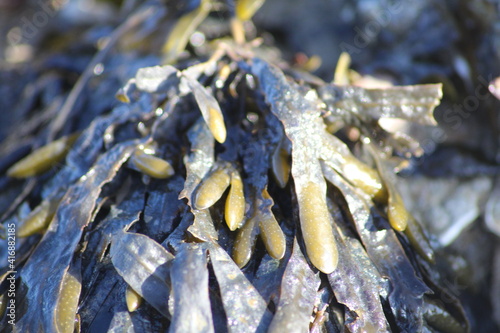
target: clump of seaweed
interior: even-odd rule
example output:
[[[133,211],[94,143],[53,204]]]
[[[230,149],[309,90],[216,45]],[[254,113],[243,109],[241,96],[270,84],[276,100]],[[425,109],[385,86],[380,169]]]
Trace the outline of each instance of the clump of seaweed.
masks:
[[[459,302],[439,285],[432,247],[421,227],[407,211],[396,189],[394,167],[418,152],[418,143],[409,137],[388,133],[378,125],[379,118],[398,118],[426,125],[436,124],[431,113],[441,98],[440,84],[371,89],[328,83],[304,71],[286,65],[271,46],[258,39],[247,41],[244,28],[262,1],[238,1],[231,25],[233,39],[215,39],[208,49],[195,49],[184,55],[188,39],[212,9],[211,2],[202,0],[200,6],[178,19],[164,47],[166,64],[141,68],[116,95],[122,103],[109,112],[99,115],[76,134],[59,138],[11,165],[7,172],[12,186],[29,186],[30,179],[21,185],[12,178],[34,179],[43,199],[26,214],[36,200],[24,191],[4,222],[17,224],[23,241],[18,262],[19,308],[16,330],[27,332],[73,332],[76,317],[83,332],[92,330],[100,319],[105,330],[190,331],[329,331],[467,331],[467,323]],[[355,128],[361,133],[355,141],[341,140],[344,128]],[[445,304],[439,300],[444,295],[451,301]]]

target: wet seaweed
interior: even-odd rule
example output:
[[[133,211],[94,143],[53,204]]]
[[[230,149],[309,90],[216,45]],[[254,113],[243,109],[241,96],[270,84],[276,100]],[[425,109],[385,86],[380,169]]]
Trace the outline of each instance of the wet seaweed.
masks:
[[[457,298],[439,286],[432,246],[420,224],[408,213],[397,189],[392,159],[403,160],[419,154],[418,141],[385,131],[376,123],[380,118],[393,117],[425,125],[435,125],[433,111],[442,96],[440,84],[370,89],[326,82],[287,65],[271,47],[258,40],[246,41],[245,26],[263,1],[239,1],[232,18],[233,39],[215,38],[210,48],[185,49],[193,32],[214,8],[209,0],[179,17],[164,46],[164,63],[141,68],[117,89],[115,106],[83,125],[75,115],[75,97],[85,98],[83,87],[88,83],[88,70],[81,74],[60,115],[45,127],[56,140],[30,154],[22,142],[5,158],[6,182],[2,188],[13,189],[11,206],[4,215],[5,223],[19,223],[19,236],[24,237],[22,251],[25,260],[17,262],[20,310],[15,330],[30,332],[70,332],[77,316],[83,331],[135,331],[214,332],[218,327],[230,332],[299,331],[425,331],[468,331],[468,324]],[[113,35],[115,40],[152,11],[137,10]],[[351,127],[359,130],[359,140],[347,143],[331,126],[338,128]],[[69,129],[81,130],[73,145],[67,144]],[[441,306],[434,295],[446,295],[454,305]],[[45,151],[63,142],[54,154]]]

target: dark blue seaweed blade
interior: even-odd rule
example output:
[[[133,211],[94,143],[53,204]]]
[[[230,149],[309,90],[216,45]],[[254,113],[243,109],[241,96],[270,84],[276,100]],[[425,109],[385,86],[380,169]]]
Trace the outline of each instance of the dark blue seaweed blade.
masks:
[[[208,286],[207,249],[203,244],[195,244],[183,243],[178,247],[175,259],[173,261],[170,273],[172,283],[173,307],[172,321],[168,332],[214,332]]]
[[[111,241],[111,245],[110,254],[112,262],[117,271],[129,285],[151,305],[166,317],[170,318],[170,314],[168,310],[168,301],[170,293],[170,267],[173,255],[166,251],[164,247],[145,235],[132,233],[122,232],[114,236]]]
[[[208,248],[210,256],[210,260],[219,285],[224,307],[228,320],[227,325],[228,331],[233,333],[258,332],[265,332],[271,318],[271,314],[267,309],[267,304],[227,253],[217,243],[208,243]]]
[[[112,180],[121,166],[128,158],[137,143],[129,142],[116,146],[101,156],[94,167],[90,169],[86,176],[70,188],[62,200],[56,215],[47,232],[23,268],[20,274],[25,290],[30,294],[18,295],[19,299],[24,299],[27,316],[20,318],[17,327],[24,332],[37,332],[43,327],[43,331],[55,331],[53,305],[56,304],[63,275],[70,263],[81,237],[83,228],[89,223],[98,197],[104,185]]]
[[[186,167],[186,178],[184,188],[179,195],[179,199],[188,198],[188,203],[194,216],[194,222],[189,228],[189,232],[197,238],[205,241],[214,240],[218,237],[212,222],[208,209],[197,210],[194,206],[194,202],[193,193],[204,177],[207,175],[214,164],[214,141],[206,123],[200,118],[188,132],[188,137],[191,143],[191,153],[185,156],[184,160]]]
[[[423,294],[432,292],[417,275],[415,269],[405,253],[395,233],[386,222],[386,228],[379,230],[374,224],[374,218],[369,199],[365,194],[351,186],[334,171],[324,167],[325,177],[342,192],[347,203],[358,233],[370,259],[382,276],[387,276],[390,282],[388,301],[397,324],[400,329],[408,332],[421,331],[423,326],[423,316],[422,312]]]
[[[385,279],[381,275],[368,256],[362,245],[348,230],[344,224],[338,223],[334,228],[334,232],[341,250],[339,252],[339,264],[338,269],[328,275],[328,280],[332,288],[338,302],[346,306],[345,325],[352,332],[372,331],[379,332],[389,331],[389,327],[381,302],[381,297],[386,297],[388,293],[388,286]]]
[[[319,273],[313,271],[302,253],[300,248],[296,239],[294,241],[292,254],[287,264],[281,283],[281,287],[280,300],[275,314],[269,328],[269,332],[304,332],[308,331],[310,318],[312,314],[318,292],[320,282]]]

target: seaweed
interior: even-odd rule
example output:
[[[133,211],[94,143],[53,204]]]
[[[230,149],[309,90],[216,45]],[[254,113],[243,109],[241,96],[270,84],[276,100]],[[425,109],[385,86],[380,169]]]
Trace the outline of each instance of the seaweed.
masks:
[[[3,224],[17,223],[19,230],[19,259],[16,263],[19,311],[14,331],[70,332],[77,317],[82,331],[160,331],[185,332],[344,331],[468,331],[469,324],[458,299],[441,285],[432,241],[417,220],[408,211],[398,187],[395,163],[399,166],[422,153],[417,139],[384,130],[377,122],[383,118],[397,118],[427,126],[437,125],[432,113],[442,97],[441,84],[370,88],[328,82],[287,64],[266,40],[250,39],[251,18],[264,1],[238,1],[235,8],[204,0],[186,12],[179,10],[157,62],[128,75],[106,110],[94,112],[91,122],[78,117],[78,103],[85,101],[88,107],[98,109],[87,94],[94,79],[91,69],[87,66],[67,96],[58,116],[31,133],[44,137],[28,146],[12,137],[10,153],[4,157],[0,168],[7,170],[0,187],[13,193],[0,198],[12,202],[3,215]],[[161,3],[139,5],[111,35],[107,45],[94,56],[88,66],[112,64],[105,55],[136,29],[157,21],[167,10]],[[232,38],[222,34],[203,47],[187,42],[212,12],[230,17]],[[360,138],[347,140],[341,130],[357,128]],[[7,284],[5,277],[10,269],[2,266],[2,294]],[[452,300],[445,306],[436,301],[437,294]],[[122,72],[109,72],[116,79]]]

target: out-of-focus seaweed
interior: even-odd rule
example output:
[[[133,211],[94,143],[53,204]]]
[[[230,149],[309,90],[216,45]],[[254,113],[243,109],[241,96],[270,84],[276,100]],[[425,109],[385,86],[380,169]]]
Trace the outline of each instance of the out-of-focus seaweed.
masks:
[[[404,87],[395,87],[372,89],[350,86],[326,85],[319,89],[321,98],[328,104],[334,114],[343,113],[344,121],[349,119],[347,114],[351,114],[350,117],[355,117],[367,123],[371,120],[377,120],[384,117],[393,118],[398,118],[407,120],[426,125],[437,125],[433,115],[433,111],[442,97],[442,93],[440,89],[436,89],[436,85],[424,85]]]

